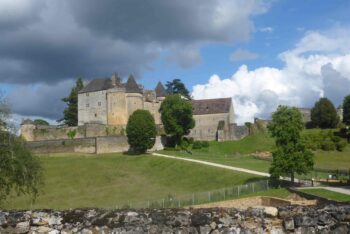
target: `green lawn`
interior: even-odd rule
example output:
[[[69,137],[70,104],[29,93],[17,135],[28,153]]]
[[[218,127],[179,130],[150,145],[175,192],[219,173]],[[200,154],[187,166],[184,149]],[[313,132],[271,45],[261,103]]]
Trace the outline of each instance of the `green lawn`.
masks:
[[[39,157],[44,167],[45,183],[40,194],[35,204],[31,204],[29,197],[24,196],[18,197],[12,197],[6,201],[2,208],[14,208],[18,209],[37,208],[46,208],[63,209],[81,207],[103,207],[110,208],[136,202],[158,199],[170,196],[178,196],[196,192],[200,192],[232,186],[249,182],[259,179],[258,177],[243,173],[237,173],[230,171],[192,163],[150,156],[151,155],[134,156],[130,156],[118,154],[108,154],[110,155],[90,156],[73,155],[67,156],[63,155],[47,157]]]
[[[302,189],[302,191],[307,193],[322,197],[332,200],[343,202],[350,202],[350,196],[348,195],[336,192],[327,190],[325,189],[318,189],[314,188],[316,189]]]

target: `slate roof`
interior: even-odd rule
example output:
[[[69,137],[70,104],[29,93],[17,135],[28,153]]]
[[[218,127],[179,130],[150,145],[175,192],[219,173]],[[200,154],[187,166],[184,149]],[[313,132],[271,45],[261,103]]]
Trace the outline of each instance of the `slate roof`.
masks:
[[[97,91],[106,90],[113,87],[111,80],[108,78],[98,78],[100,79],[95,79],[93,80],[81,90],[80,89],[79,93],[93,92]]]
[[[196,100],[192,100],[193,114],[196,115],[214,114],[223,113],[229,113],[230,109],[232,105],[232,99],[230,98],[219,98],[217,99],[210,99]]]
[[[126,93],[142,93],[142,92],[135,80],[133,76],[131,75],[130,75],[127,81],[125,86],[126,90]]]
[[[155,89],[156,95],[158,97],[165,97],[166,95],[167,94],[165,89],[161,82],[158,82],[158,83]]]

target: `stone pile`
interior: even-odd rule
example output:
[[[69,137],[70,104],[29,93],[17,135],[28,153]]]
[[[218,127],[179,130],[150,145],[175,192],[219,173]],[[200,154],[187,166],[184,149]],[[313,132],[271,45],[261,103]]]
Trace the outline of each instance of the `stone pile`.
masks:
[[[329,205],[330,206],[318,207],[286,206],[277,208],[271,207],[262,207],[250,208],[245,210],[212,208],[208,209],[173,209],[151,210],[113,210],[91,209],[79,209],[64,211],[45,210],[25,211],[0,211],[0,233],[49,233],[53,234],[64,233],[81,233],[85,234],[106,233],[183,233],[191,233],[195,234],[200,233],[210,233],[214,234],[223,233],[315,233],[350,233],[350,205],[337,206]]]

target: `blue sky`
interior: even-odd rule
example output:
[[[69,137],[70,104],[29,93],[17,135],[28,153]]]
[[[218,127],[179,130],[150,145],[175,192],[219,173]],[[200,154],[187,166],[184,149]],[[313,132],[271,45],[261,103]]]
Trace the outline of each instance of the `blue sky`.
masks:
[[[273,110],[280,104],[304,107],[311,107],[318,98],[325,96],[330,98],[336,106],[340,105],[344,96],[348,94],[350,85],[350,1],[340,0],[307,0],[303,1],[281,0],[270,1],[258,0],[223,0],[211,1],[183,0],[168,2],[161,0],[149,0],[140,2],[136,0],[106,0],[102,2],[97,0],[89,0],[89,5],[83,0],[70,1],[20,0],[2,0],[0,7],[0,88],[6,95],[17,120],[33,116],[47,119],[53,122],[61,117],[64,106],[60,99],[68,94],[76,78],[80,76],[87,80],[99,77],[108,77],[115,71],[125,78],[132,72],[146,88],[153,89],[158,81],[166,82],[175,78],[181,78],[196,99],[205,98],[232,97],[236,114],[237,123],[252,121],[254,117],[268,118]]]

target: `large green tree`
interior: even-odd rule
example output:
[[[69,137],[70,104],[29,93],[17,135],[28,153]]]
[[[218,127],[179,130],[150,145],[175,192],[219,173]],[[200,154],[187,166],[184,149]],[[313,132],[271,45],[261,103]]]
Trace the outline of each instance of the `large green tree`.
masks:
[[[343,122],[348,125],[350,125],[350,95],[349,95],[344,98],[342,108],[343,106]]]
[[[152,115],[149,111],[145,110],[137,110],[129,117],[126,129],[127,139],[128,137],[128,142],[132,151],[136,153],[144,153],[148,149],[152,148],[155,143],[156,133],[156,128],[155,121]]]
[[[64,115],[62,119],[61,119],[57,121],[62,122],[65,124],[69,126],[77,126],[78,124],[78,106],[77,108],[78,102],[78,93],[84,86],[83,87],[83,82],[81,78],[80,78],[76,80],[76,85],[72,88],[70,93],[69,96],[63,98],[62,101],[66,103],[67,105],[66,109],[64,111]]]
[[[176,146],[180,142],[183,136],[189,134],[190,130],[195,126],[195,122],[193,116],[192,105],[190,101],[183,98],[178,94],[173,95],[168,95],[162,103],[160,108],[161,118],[166,134],[170,135],[173,139]]]
[[[190,100],[191,98],[188,90],[185,86],[183,82],[179,79],[175,79],[171,81],[168,81],[166,84],[166,90],[168,94],[179,94],[186,98]]]
[[[315,104],[311,111],[311,120],[313,125],[320,128],[335,128],[339,122],[339,118],[338,118],[336,109],[330,100],[326,98],[320,98]]]
[[[9,115],[9,107],[0,101],[0,124],[1,122],[0,131],[0,203],[6,199],[11,192],[16,192],[17,195],[24,194],[31,194],[34,198],[37,196],[39,187],[42,182],[42,169],[39,160],[31,154],[31,153],[27,148],[22,138],[12,133],[12,128],[9,126],[7,118]]]
[[[273,153],[273,160],[270,169],[270,173],[273,178],[278,178],[284,175],[290,176],[292,182],[294,183],[295,174],[305,174],[313,168],[313,153],[305,147],[301,138],[301,131],[303,130],[304,126],[300,112],[295,108],[284,106],[279,106],[276,112],[273,113],[271,121],[268,126],[268,130],[275,139],[276,149]]]

